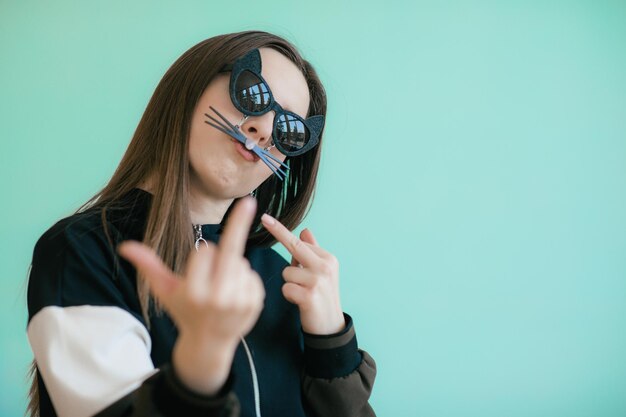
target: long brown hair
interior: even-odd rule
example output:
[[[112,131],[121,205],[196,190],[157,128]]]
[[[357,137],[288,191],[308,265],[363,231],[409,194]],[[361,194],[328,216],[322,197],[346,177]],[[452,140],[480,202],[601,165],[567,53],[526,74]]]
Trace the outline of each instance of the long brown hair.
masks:
[[[275,49],[289,59],[301,70],[308,84],[310,99],[308,115],[325,115],[327,106],[325,91],[314,69],[299,53],[291,43],[273,34],[257,31],[248,31],[217,36],[202,41],[185,52],[167,71],[158,85],[148,104],[122,160],[107,185],[78,209],[76,213],[91,209],[100,210],[105,231],[107,209],[114,207],[124,194],[151,180],[152,203],[148,214],[143,242],[153,248],[173,271],[181,272],[185,261],[193,247],[193,236],[188,204],[189,192],[189,168],[188,147],[191,119],[201,95],[220,70],[252,49],[266,47]],[[259,213],[254,221],[248,244],[270,246],[276,241],[260,224],[260,214],[269,213],[292,230],[298,226],[306,215],[313,198],[321,152],[322,136],[320,144],[305,154],[285,159],[290,168],[288,177],[282,182],[272,175],[255,190]],[[137,279],[138,291],[144,317],[149,324],[148,312],[151,299],[145,279]],[[30,393],[29,413],[34,416],[39,410],[36,375],[32,367],[33,382]]]

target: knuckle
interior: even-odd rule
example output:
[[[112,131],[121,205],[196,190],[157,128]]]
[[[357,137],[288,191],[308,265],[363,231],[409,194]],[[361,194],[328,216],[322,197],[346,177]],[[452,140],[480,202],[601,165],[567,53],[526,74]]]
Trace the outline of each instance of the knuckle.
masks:
[[[289,266],[284,269],[282,274],[284,279],[286,280],[290,280],[292,276],[293,270],[294,267]]]
[[[289,240],[289,245],[293,251],[298,251],[302,244],[302,241],[297,237],[292,235]]]
[[[324,262],[320,267],[320,272],[326,276],[329,276],[333,274],[334,270],[334,269],[333,265],[327,262]]]
[[[257,271],[251,267],[250,268],[248,272],[249,272],[250,278],[262,285],[262,281],[263,282],[261,277]]]
[[[251,270],[252,268],[250,262],[247,258],[243,257],[241,258],[242,266],[245,270]]]
[[[246,280],[250,285],[254,287],[260,285],[258,284],[262,284],[262,281],[259,275],[254,269],[250,268],[250,269],[246,271]]]
[[[264,288],[263,285],[258,285],[255,290],[255,298],[262,306],[264,302],[264,301],[266,297],[266,293]]]
[[[264,306],[265,294],[264,292],[259,294],[257,295],[259,296],[255,297],[255,301],[254,308],[255,306],[255,311],[261,311],[263,308]]]
[[[315,274],[310,277],[309,282],[311,287],[316,287],[320,284],[321,280],[321,278],[319,274]]]

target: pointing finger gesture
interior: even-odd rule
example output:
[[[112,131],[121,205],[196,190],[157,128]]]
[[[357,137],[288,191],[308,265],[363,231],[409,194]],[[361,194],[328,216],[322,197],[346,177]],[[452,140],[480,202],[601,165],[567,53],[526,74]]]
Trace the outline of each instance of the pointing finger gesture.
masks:
[[[301,232],[300,237],[296,236],[277,220],[265,213],[261,219],[264,226],[292,255],[291,266],[286,267],[283,272],[283,276],[286,282],[282,288],[283,294],[288,301],[298,305],[301,317],[302,327],[305,332],[313,334],[332,334],[341,331],[345,325],[339,294],[339,265],[337,259],[319,246],[312,232],[307,229]]]

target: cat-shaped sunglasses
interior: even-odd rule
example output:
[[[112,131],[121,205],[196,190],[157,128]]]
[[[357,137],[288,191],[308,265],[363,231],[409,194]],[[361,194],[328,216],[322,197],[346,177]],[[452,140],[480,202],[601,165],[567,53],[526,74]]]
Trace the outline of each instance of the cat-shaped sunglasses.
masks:
[[[298,156],[308,151],[318,144],[320,135],[323,129],[325,120],[323,115],[312,116],[305,119],[290,111],[285,110],[276,102],[268,84],[261,75],[261,57],[258,49],[254,49],[236,61],[232,66],[225,67],[222,72],[231,71],[229,90],[232,103],[244,116],[244,120],[251,116],[259,116],[271,111],[275,112],[272,134],[272,142],[279,152],[288,157]],[[259,147],[242,133],[238,125],[234,125],[215,109],[209,108],[220,118],[218,119],[206,113],[206,123],[239,141],[249,150],[255,153],[282,181],[289,167],[269,152],[270,147],[263,149]]]

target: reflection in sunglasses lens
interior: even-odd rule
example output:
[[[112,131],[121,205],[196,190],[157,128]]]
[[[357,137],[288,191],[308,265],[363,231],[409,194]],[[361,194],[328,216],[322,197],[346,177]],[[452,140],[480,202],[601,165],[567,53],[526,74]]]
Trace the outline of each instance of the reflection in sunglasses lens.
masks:
[[[237,78],[235,86],[235,95],[241,107],[247,111],[256,113],[264,110],[270,105],[270,95],[268,86],[253,73],[249,71],[243,71]]]
[[[238,107],[243,111],[254,114],[259,114],[267,111],[271,101],[271,94],[269,90],[269,86],[251,71],[244,70],[237,77],[235,81],[234,92]],[[279,114],[276,120],[274,135],[275,140],[284,152],[295,152],[301,150],[307,143],[310,137],[309,132],[303,121],[299,118],[290,114]]]
[[[292,115],[284,114],[278,118],[275,130],[275,135],[278,141],[285,151],[291,152],[299,150],[303,148],[309,139],[309,134],[308,130],[302,121]]]

